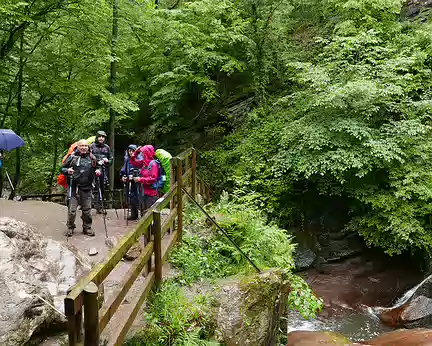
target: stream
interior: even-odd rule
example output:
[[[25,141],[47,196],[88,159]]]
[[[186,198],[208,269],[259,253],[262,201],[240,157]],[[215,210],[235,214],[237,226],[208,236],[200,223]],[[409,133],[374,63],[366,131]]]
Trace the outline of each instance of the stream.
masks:
[[[317,331],[331,331],[340,333],[354,341],[364,341],[394,329],[383,324],[379,318],[379,313],[386,308],[399,306],[407,301],[422,283],[423,275],[414,264],[405,258],[400,257],[390,258],[386,256],[373,254],[356,257],[337,263],[325,264],[321,273],[313,269],[305,271],[301,275],[313,289],[315,293],[324,299],[324,308],[314,320],[306,320],[295,312],[290,312],[288,316],[288,331],[302,330]]]

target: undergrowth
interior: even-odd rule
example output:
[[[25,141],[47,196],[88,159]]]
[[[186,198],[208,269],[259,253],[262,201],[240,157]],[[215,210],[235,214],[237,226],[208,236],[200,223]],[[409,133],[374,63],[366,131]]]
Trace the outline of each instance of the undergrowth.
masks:
[[[214,327],[211,320],[211,300],[208,296],[202,295],[195,296],[192,300],[186,298],[181,287],[172,281],[165,281],[158,292],[152,295],[148,301],[145,316],[146,328],[137,333],[131,338],[126,341],[125,346],[164,345],[174,346],[179,345],[202,346],[218,345],[219,344],[205,340],[212,335]]]

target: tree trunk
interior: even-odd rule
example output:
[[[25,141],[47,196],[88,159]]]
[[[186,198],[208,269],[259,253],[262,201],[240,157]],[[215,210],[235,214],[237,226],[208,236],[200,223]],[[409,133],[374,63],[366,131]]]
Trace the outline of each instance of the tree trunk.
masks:
[[[110,76],[111,82],[111,91],[112,95],[116,94],[116,69],[117,65],[116,56],[118,36],[118,0],[113,0],[113,15],[112,38],[112,51],[111,72]],[[111,107],[110,111],[109,130],[109,145],[110,145],[114,161],[110,168],[109,173],[109,181],[111,189],[114,189],[114,185],[115,167],[114,163],[115,161],[115,111]]]
[[[18,80],[17,106],[17,115],[16,130],[16,134],[20,136],[21,134],[22,105],[23,99],[23,78],[24,56],[23,57],[24,49],[24,32],[21,33],[20,46],[19,71]],[[16,190],[19,184],[20,180],[20,170],[21,166],[20,157],[21,157],[20,152],[20,148],[16,148],[16,166],[15,175],[13,183],[13,188],[9,197],[9,200],[12,200],[15,196]]]
[[[53,159],[53,163],[50,175],[47,181],[47,193],[49,194],[53,193],[52,192],[53,181],[56,169],[58,152],[58,142],[59,141],[55,140],[54,147]]]

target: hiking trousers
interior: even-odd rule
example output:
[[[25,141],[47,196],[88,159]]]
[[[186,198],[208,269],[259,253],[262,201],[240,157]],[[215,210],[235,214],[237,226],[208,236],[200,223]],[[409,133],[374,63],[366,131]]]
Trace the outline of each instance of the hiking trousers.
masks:
[[[83,230],[87,230],[91,229],[92,223],[91,208],[92,194],[91,190],[81,190],[79,187],[76,194],[72,196],[70,203],[70,207],[69,209],[67,225],[68,229],[75,229],[76,227],[75,222],[77,209],[78,205],[81,205],[81,209],[82,213],[81,217],[83,226]]]

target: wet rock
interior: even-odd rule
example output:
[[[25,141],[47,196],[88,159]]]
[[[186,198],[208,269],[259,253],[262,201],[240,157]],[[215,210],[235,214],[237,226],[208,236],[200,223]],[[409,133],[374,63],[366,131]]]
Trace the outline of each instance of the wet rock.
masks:
[[[26,343],[34,333],[54,325],[66,325],[63,317],[42,301],[42,299],[54,305],[58,311],[63,311],[63,300],[68,288],[76,282],[76,278],[82,274],[84,269],[82,259],[78,259],[78,255],[58,242],[50,239],[46,239],[38,232],[24,223],[10,218],[1,217],[0,222],[0,327],[0,345],[20,345]]]
[[[424,329],[420,329],[402,330],[398,330],[386,333],[379,336],[368,341],[362,342],[363,345],[378,346],[430,346],[432,345],[432,330]]]
[[[301,331],[294,331],[289,333],[288,334],[288,341],[287,346],[311,346],[326,345],[343,346],[358,345],[351,342],[351,341],[340,334],[331,332]]]
[[[422,326],[426,326],[431,325],[432,319],[432,299],[428,298],[424,296],[420,295],[410,300],[406,303],[400,306],[393,309],[385,310],[382,314],[381,312],[380,318],[384,323],[393,327],[399,327],[403,326],[408,328],[412,328]]]
[[[316,259],[316,254],[309,248],[305,249],[300,249],[296,250],[294,257],[295,265],[296,270],[299,271],[304,270],[311,267]]]
[[[271,343],[279,326],[279,315],[284,309],[284,304],[289,288],[289,282],[286,281],[284,273],[279,271],[268,271],[268,272],[251,276],[244,279],[233,279],[221,282],[215,294],[216,309],[215,313],[216,319],[216,328],[215,335],[218,341],[228,346],[237,345],[266,345]]]

